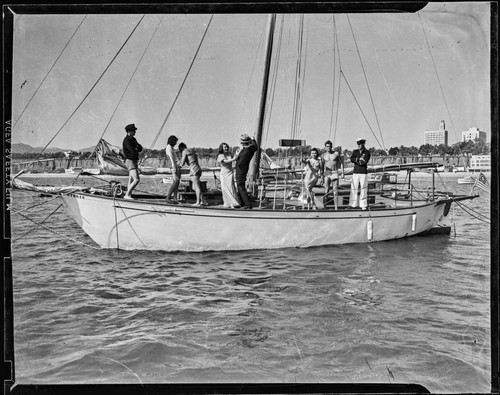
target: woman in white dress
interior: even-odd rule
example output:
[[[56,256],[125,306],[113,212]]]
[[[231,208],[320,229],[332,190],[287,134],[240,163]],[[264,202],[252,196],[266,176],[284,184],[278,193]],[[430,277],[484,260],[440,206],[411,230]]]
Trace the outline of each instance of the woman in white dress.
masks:
[[[224,204],[223,202],[224,207],[232,207],[230,208],[240,207],[240,203],[238,197],[235,187],[234,180],[233,163],[238,156],[232,157],[227,143],[221,143],[219,149],[219,153],[217,160],[221,167],[220,175],[222,195]]]

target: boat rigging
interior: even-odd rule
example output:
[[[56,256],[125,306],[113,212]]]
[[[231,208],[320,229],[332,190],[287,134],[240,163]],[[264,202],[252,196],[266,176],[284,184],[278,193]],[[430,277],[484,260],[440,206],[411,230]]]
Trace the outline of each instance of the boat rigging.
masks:
[[[179,251],[234,250],[317,246],[335,244],[362,243],[396,239],[422,234],[439,225],[448,215],[452,204],[474,198],[478,195],[455,195],[436,191],[434,185],[435,163],[370,166],[369,173],[408,170],[408,184],[404,190],[394,189],[397,185],[373,182],[370,190],[368,211],[347,209],[343,194],[339,193],[339,210],[321,204],[319,210],[309,210],[297,197],[297,189],[302,186],[302,170],[287,167],[263,168],[260,154],[255,155],[248,185],[254,196],[254,210],[230,209],[216,203],[205,207],[166,203],[164,195],[156,193],[138,193],[135,200],[123,200],[123,187],[114,180],[103,186],[35,187],[14,177],[12,184],[15,188],[48,193],[61,199],[67,212],[84,231],[102,248],[137,249]],[[277,87],[270,74],[277,76],[279,58],[274,58],[276,67],[272,70],[272,63],[276,48],[275,37],[276,14],[268,15],[267,33],[256,136],[257,143],[261,146],[266,119],[270,120],[273,101],[272,94]],[[300,136],[301,108],[304,98],[303,89],[305,77],[307,53],[307,37],[304,33],[304,19],[302,15],[299,22],[300,32],[298,37],[291,135],[290,141],[294,145]],[[168,120],[190,73],[212,22],[212,15],[177,93],[153,141],[154,145]],[[411,185],[411,172],[416,169],[432,169],[433,186],[431,191],[419,191]],[[141,22],[144,15],[137,23],[111,62],[70,116],[74,115],[111,65]],[[108,156],[118,155],[112,147],[104,142],[99,148],[101,156],[106,151]],[[144,55],[146,48],[122,94],[123,96]],[[355,97],[343,72],[339,56],[340,74]],[[67,123],[69,118],[57,132],[56,137]],[[333,36],[338,51],[337,34]],[[345,175],[352,173],[352,169],[345,169]],[[242,228],[245,234],[234,235]],[[218,229],[217,239],[214,236],[214,229]],[[282,38],[282,29],[278,35]]]

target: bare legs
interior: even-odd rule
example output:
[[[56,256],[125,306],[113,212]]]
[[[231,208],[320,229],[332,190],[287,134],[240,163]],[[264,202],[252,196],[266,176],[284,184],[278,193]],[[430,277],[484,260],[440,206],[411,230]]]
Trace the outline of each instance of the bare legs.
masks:
[[[167,202],[177,202],[178,186],[179,188],[180,178],[180,168],[172,172],[172,183],[168,191],[166,199]]]
[[[203,205],[207,205],[207,203],[203,194],[201,190],[201,186],[200,179],[198,176],[192,176],[191,179],[192,179],[193,187],[195,191],[196,195],[196,203],[193,205],[199,206]]]
[[[129,170],[129,175],[128,186],[126,194],[124,195],[124,199],[133,199],[131,194],[140,181],[139,174],[137,169],[133,169]]]

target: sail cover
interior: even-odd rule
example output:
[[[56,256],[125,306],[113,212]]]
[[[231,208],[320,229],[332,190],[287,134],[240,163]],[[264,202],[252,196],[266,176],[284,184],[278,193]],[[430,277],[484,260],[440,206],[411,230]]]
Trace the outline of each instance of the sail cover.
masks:
[[[102,138],[98,143],[96,147],[96,151],[98,162],[98,166],[101,174],[120,175],[128,175],[128,171],[124,162],[124,160],[119,148],[110,144]]]
[[[11,186],[15,189],[25,190],[37,192],[49,193],[54,194],[65,193],[69,193],[83,191],[88,191],[93,188],[78,186],[39,186],[23,181],[18,178],[24,171],[23,170],[11,178]]]

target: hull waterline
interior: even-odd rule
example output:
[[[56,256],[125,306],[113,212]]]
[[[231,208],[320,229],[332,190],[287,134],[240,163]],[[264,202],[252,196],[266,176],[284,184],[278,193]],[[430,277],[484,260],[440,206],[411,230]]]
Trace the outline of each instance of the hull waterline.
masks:
[[[367,210],[341,210],[337,211],[323,210],[314,211],[302,210],[244,210],[178,205],[167,205],[159,200],[147,201],[136,200],[130,201],[82,193],[74,193],[61,196],[69,213],[83,230],[100,246],[104,248],[182,251],[236,250],[301,247],[382,241],[413,236],[433,228],[446,214],[451,200],[427,203],[416,207],[404,207]]]

